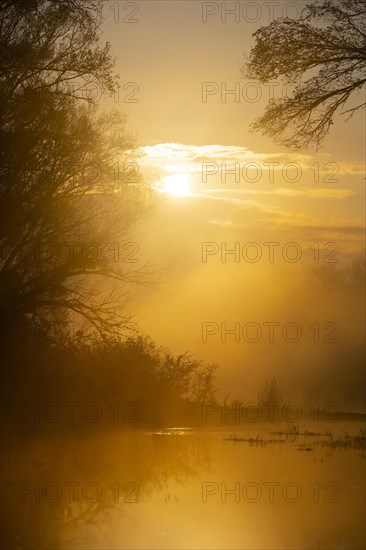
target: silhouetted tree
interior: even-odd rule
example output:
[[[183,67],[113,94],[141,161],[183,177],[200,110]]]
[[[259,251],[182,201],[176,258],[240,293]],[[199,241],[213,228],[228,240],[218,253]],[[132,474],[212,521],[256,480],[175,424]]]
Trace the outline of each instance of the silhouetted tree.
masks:
[[[124,250],[129,228],[142,216],[148,207],[147,188],[142,186],[139,178],[124,174],[124,167],[132,158],[133,139],[126,133],[124,117],[118,113],[98,114],[97,105],[100,95],[112,93],[116,85],[109,45],[98,47],[100,17],[102,1],[66,0],[62,2],[35,0],[31,2],[0,1],[0,91],[2,99],[1,121],[0,176],[1,221],[0,258],[1,313],[4,324],[29,317],[49,320],[57,310],[81,317],[103,334],[110,332],[119,324],[128,322],[129,316],[125,309],[127,296],[118,283],[141,282],[145,273],[145,284],[151,282],[141,264],[125,262],[125,258],[131,250]]]
[[[267,404],[271,403],[271,404],[275,403],[280,404],[282,401],[282,397],[278,385],[278,380],[276,377],[272,377],[270,380],[266,379],[258,392],[258,402],[261,407],[263,407]]]
[[[322,290],[328,291],[331,296],[337,298],[352,307],[356,304],[360,305],[364,303],[366,284],[366,258],[365,251],[355,255],[353,259],[344,265],[334,264],[325,264],[319,267],[313,269],[313,273]]]
[[[298,20],[286,18],[277,19],[268,26],[261,28],[254,33],[256,42],[250,54],[249,61],[242,69],[243,76],[265,83],[278,79],[287,84],[294,84],[294,90],[291,96],[271,99],[263,115],[256,120],[251,128],[261,131],[283,144],[292,148],[298,148],[314,144],[318,147],[322,142],[334,120],[335,115],[355,93],[361,91],[366,81],[365,73],[366,65],[366,0],[320,0],[305,6]],[[364,95],[356,105],[352,105],[342,113],[352,117],[358,109],[365,107]]]

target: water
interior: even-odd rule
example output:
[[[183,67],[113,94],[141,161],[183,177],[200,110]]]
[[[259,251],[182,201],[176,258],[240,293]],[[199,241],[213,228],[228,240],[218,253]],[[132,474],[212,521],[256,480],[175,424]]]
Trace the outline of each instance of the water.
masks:
[[[358,434],[362,425],[340,423],[331,426],[333,441],[340,436],[345,445],[330,445],[330,436],[323,433],[330,426],[305,426],[309,430],[323,435],[285,434],[286,426],[225,427],[203,430],[181,428],[156,431],[141,430],[113,432],[75,437],[70,435],[33,439],[19,448],[15,448],[2,457],[2,514],[3,548],[25,549],[232,549],[364,549],[366,540],[362,521],[365,515],[365,450],[352,443],[352,436]],[[346,431],[351,438],[344,438]]]

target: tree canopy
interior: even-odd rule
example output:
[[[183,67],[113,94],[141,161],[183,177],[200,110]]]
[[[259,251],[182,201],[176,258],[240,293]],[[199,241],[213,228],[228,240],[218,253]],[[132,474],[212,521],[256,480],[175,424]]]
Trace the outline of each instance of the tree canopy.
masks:
[[[116,84],[109,44],[99,46],[99,29],[102,1],[66,0],[62,2],[35,0],[31,2],[0,1],[0,91],[2,98],[1,120],[0,175],[1,222],[0,257],[1,310],[3,322],[17,322],[27,316],[37,319],[48,318],[57,311],[79,316],[105,335],[118,323],[128,322],[129,315],[122,310],[126,301],[125,288],[117,287],[119,283],[141,282],[143,268],[121,261],[121,252],[129,230],[148,208],[147,191],[137,177],[132,185],[116,177],[116,164],[120,169],[133,158],[133,140],[126,130],[124,116],[118,112],[103,114],[98,111],[98,97],[113,93]]]
[[[366,0],[319,0],[306,6],[298,19],[281,18],[273,21],[270,25],[261,28],[254,33],[255,44],[251,51],[247,64],[242,67],[243,76],[264,83],[279,79],[285,84],[294,84],[293,93],[271,100],[265,109],[264,114],[255,121],[251,128],[261,131],[287,147],[296,149],[312,145],[320,146],[334,121],[335,114],[343,114],[350,118],[360,109],[365,107],[365,96],[357,97],[344,109],[346,103],[364,88],[366,80]]]

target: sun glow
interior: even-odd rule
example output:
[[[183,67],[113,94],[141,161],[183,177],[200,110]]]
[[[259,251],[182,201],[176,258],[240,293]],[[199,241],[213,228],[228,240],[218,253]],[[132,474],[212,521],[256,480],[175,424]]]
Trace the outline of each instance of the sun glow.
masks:
[[[163,191],[176,196],[186,196],[191,194],[191,176],[188,174],[173,174],[175,175],[166,176],[161,182]]]

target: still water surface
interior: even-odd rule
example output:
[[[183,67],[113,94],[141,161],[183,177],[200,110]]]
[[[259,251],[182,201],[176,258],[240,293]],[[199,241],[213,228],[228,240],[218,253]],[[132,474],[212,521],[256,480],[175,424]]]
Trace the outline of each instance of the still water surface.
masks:
[[[33,549],[244,549],[253,550],[276,549],[360,549],[365,547],[365,450],[344,438],[345,434],[358,435],[362,426],[355,423],[322,426],[318,423],[305,429],[317,435],[304,434],[305,427],[300,427],[300,433],[272,433],[289,430],[286,426],[263,426],[201,430],[179,428],[153,431],[144,430],[113,432],[107,434],[78,437],[56,436],[51,439],[38,438],[2,457],[2,523],[4,548]],[[332,437],[324,431],[330,429],[334,440],[340,436],[345,444],[331,444]]]

